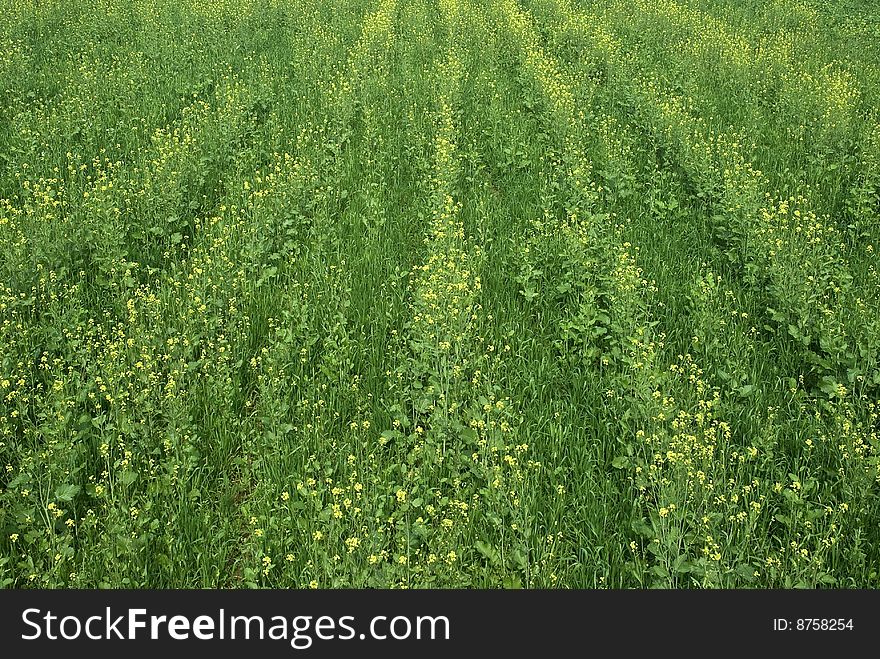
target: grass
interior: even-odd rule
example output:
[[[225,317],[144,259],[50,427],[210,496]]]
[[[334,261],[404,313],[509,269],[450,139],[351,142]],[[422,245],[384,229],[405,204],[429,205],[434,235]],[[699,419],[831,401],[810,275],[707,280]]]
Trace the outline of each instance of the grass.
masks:
[[[0,582],[4,587],[547,588],[872,588],[878,585],[880,342],[880,151],[877,11],[864,2],[681,0],[300,0],[0,2],[0,498]]]

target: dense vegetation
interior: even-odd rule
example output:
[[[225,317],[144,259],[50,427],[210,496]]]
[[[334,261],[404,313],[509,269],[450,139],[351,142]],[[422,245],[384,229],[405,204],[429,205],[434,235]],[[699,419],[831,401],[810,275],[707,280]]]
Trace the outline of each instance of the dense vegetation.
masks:
[[[880,13],[870,1],[781,0],[0,0],[0,584],[7,587],[877,587],[880,561],[880,271]]]

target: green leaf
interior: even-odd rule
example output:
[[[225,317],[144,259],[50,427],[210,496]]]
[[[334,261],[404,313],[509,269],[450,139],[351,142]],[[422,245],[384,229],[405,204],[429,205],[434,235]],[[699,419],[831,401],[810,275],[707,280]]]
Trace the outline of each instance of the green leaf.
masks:
[[[756,386],[752,384],[748,384],[739,388],[738,392],[740,397],[744,398],[749,397],[754,394],[757,390]]]
[[[480,554],[494,565],[497,565],[500,561],[499,555],[497,551],[491,544],[481,541],[477,541],[474,546]]]
[[[828,376],[823,376],[820,381],[819,387],[822,392],[829,396],[832,396],[836,394],[838,388],[838,384],[836,380],[832,377]]]
[[[64,484],[57,486],[54,492],[57,500],[67,502],[72,500],[80,490],[80,486],[69,484]]]
[[[675,560],[673,564],[673,570],[678,573],[687,573],[691,571],[693,567],[686,554],[680,554]]]
[[[383,438],[389,441],[396,439],[402,436],[399,431],[389,429],[384,431],[379,435]]]
[[[748,583],[752,583],[755,579],[754,574],[755,570],[753,566],[747,563],[743,563],[736,566],[735,570],[738,576]]]
[[[630,462],[628,456],[618,456],[613,459],[612,463],[612,467],[618,469],[624,469],[630,467]]]
[[[646,523],[644,519],[633,520],[631,526],[632,530],[644,537],[652,539],[655,535],[655,531],[651,526]]]
[[[520,576],[516,574],[504,577],[502,584],[505,589],[522,589],[522,584]]]

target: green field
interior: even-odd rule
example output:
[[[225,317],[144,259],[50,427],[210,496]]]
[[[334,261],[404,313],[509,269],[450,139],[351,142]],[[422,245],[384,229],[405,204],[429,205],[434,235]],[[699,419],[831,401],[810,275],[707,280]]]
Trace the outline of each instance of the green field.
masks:
[[[378,588],[876,588],[880,579],[880,7],[860,0],[0,0],[0,586],[16,588],[175,587]]]

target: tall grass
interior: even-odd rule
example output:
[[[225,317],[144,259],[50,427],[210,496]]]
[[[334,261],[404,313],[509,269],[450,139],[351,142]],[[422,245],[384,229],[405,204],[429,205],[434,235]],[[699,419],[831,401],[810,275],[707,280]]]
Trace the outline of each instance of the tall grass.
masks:
[[[588,588],[876,587],[880,557],[880,272],[880,134],[877,11],[862,2],[683,0],[230,0],[48,1],[0,0],[0,582],[5,587]]]

